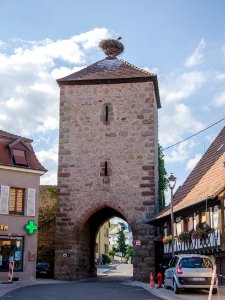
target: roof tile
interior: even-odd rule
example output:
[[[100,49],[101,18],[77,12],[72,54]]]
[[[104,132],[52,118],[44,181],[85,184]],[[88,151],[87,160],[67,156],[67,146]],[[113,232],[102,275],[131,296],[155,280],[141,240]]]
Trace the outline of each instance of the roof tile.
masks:
[[[178,211],[185,208],[200,202],[208,198],[208,197],[213,198],[218,195],[221,190],[225,188],[225,168],[224,164],[225,158],[225,126],[205,153],[183,184],[177,191],[174,195],[173,208],[174,212]],[[158,219],[164,217],[170,214],[170,206],[166,206],[155,218]]]

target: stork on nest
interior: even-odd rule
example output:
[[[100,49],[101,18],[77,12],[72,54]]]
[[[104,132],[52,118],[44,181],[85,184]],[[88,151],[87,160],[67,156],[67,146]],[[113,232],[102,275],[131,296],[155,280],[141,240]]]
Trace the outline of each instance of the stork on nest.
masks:
[[[108,57],[115,57],[119,55],[124,51],[124,47],[122,43],[119,41],[123,38],[119,36],[117,40],[113,39],[104,39],[99,42],[99,46]]]

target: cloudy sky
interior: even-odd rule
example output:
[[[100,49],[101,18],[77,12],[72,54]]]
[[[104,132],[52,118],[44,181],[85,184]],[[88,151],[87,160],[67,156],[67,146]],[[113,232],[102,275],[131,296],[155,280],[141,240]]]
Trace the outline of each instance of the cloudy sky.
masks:
[[[114,1],[68,0],[61,1],[55,0],[0,0],[0,129],[34,139],[33,146],[41,162],[49,171],[41,180],[41,184],[56,184],[58,134],[59,89],[56,83],[56,79],[69,74],[105,57],[98,47],[99,39],[122,36],[125,50],[121,58],[139,67],[156,72],[158,76],[162,107],[159,111],[159,143],[165,148],[201,130],[225,117],[225,0],[219,0],[169,0]],[[224,120],[198,136],[176,146],[164,151],[167,173],[173,172],[177,179],[177,186],[182,183],[224,125]]]

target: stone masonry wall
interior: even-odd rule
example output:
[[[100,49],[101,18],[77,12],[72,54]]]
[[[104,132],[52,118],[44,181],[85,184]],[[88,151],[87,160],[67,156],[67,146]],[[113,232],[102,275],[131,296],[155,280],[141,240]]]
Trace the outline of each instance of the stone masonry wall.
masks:
[[[110,207],[121,213],[131,226],[134,239],[141,239],[142,246],[134,249],[134,278],[142,280],[146,280],[149,275],[149,271],[154,271],[154,231],[152,227],[146,224],[146,219],[152,216],[157,209],[156,202],[157,146],[158,142],[157,131],[157,110],[155,101],[154,88],[151,82],[139,83],[108,84],[98,85],[69,85],[60,87],[60,127],[59,150],[58,185],[59,191],[57,209],[56,232],[56,252],[55,277],[59,279],[76,279],[87,275],[90,270],[91,263],[87,263],[86,270],[78,261],[84,261],[84,252],[87,259],[88,240],[82,247],[84,238],[81,232],[89,232],[84,227],[90,218],[96,211],[105,207]],[[106,161],[110,167],[110,177],[100,176],[102,167]],[[106,103],[109,108],[108,123],[104,119],[104,111]],[[65,254],[69,254],[66,258]]]

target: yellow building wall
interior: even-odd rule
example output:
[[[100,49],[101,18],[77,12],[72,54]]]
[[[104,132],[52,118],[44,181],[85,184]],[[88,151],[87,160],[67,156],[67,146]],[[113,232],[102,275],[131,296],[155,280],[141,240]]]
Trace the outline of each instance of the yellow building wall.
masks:
[[[101,227],[98,233],[96,238],[95,255],[96,259],[99,259],[103,253],[104,254],[109,255],[109,228],[110,226],[109,221],[106,221]]]

